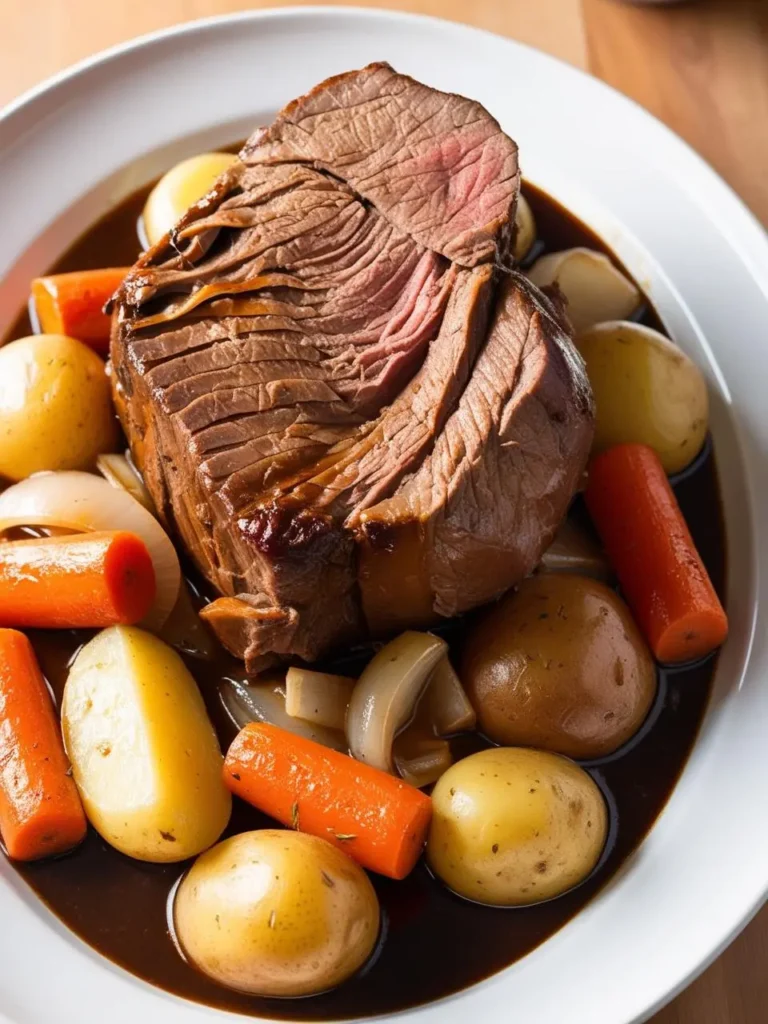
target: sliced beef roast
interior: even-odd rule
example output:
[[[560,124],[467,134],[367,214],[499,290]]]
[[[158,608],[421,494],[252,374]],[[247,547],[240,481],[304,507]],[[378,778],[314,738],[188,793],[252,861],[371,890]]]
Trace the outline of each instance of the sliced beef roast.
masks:
[[[248,141],[237,163],[167,237],[140,259],[117,295],[111,351],[116,402],[137,463],[166,523],[179,534],[200,568],[222,595],[204,613],[224,643],[254,671],[278,657],[313,658],[349,639],[454,614],[500,594],[534,567],[567,509],[592,441],[592,407],[588,384],[561,311],[510,267],[509,244],[519,183],[516,147],[481,105],[436,91],[379,64],[329,80],[289,106]]]

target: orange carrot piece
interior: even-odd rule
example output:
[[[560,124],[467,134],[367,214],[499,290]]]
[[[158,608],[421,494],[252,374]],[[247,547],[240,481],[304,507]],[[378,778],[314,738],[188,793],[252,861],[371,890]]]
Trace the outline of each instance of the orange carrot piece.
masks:
[[[0,834],[10,857],[26,861],[63,853],[78,845],[85,836],[87,823],[64,749],[55,709],[30,643],[26,636],[14,630],[0,629],[0,797]]]
[[[596,457],[591,464],[585,497],[589,511],[618,577],[623,592],[656,658],[663,663],[678,663],[705,656],[723,643],[729,630],[727,617],[694,544],[685,520],[657,455],[650,447],[637,444],[624,444],[612,448]]]
[[[117,624],[135,624],[145,617],[155,599],[156,585],[153,563],[144,542],[132,533],[122,532],[97,532],[0,543],[0,626],[19,628],[102,628]]]
[[[399,779],[338,752],[269,724],[251,723],[243,728],[230,747],[224,764],[224,780],[231,791],[281,823],[328,840],[368,869],[401,880],[412,870],[422,851],[431,818],[432,806],[430,797]]]
[[[102,309],[120,285],[128,272],[128,268],[108,268],[73,272],[37,278],[32,282],[31,293],[41,330],[45,333],[64,334],[75,338],[90,346],[103,355],[108,354],[111,323],[111,319]]]

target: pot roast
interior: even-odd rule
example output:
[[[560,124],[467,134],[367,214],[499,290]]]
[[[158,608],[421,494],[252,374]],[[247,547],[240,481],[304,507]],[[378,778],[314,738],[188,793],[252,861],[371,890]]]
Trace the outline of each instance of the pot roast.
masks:
[[[133,454],[162,517],[221,595],[203,613],[224,644],[254,672],[280,658],[312,659],[345,642],[407,626],[425,626],[491,600],[533,570],[565,513],[584,467],[592,436],[593,412],[589,386],[558,299],[543,295],[512,266],[511,247],[519,178],[516,146],[480,104],[426,87],[382,63],[327,80],[289,106],[248,140],[238,162],[165,238],[141,257],[116,296],[111,351],[116,402]]]

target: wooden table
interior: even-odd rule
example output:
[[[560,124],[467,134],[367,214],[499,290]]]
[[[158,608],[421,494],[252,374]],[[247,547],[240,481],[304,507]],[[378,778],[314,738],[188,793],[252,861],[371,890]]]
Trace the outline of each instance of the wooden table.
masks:
[[[435,15],[471,23],[531,44],[588,69],[646,106],[698,149],[747,202],[764,223],[768,224],[768,0],[713,0],[664,9],[629,7],[610,0],[376,0],[353,0],[358,5],[380,6]],[[130,4],[104,0],[5,0],[0,68],[0,105],[63,67],[102,48],[144,32],[207,15],[260,7],[291,6],[291,0],[131,0]],[[768,907],[717,962],[681,996],[654,1018],[654,1024],[765,1024],[768,1019]]]

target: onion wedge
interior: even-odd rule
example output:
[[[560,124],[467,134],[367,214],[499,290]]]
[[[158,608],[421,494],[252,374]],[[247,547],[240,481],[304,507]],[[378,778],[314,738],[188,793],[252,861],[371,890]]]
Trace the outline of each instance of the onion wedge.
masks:
[[[445,657],[438,664],[433,673],[418,709],[419,721],[429,723],[438,738],[474,729],[476,724],[476,714],[449,659]]]
[[[410,727],[394,740],[394,762],[400,776],[411,785],[420,788],[433,784],[452,765],[452,757],[449,743],[443,739],[427,735],[419,731],[417,727]]]
[[[604,582],[609,582],[613,575],[609,561],[598,543],[570,519],[566,519],[561,525],[551,545],[543,554],[539,569],[548,572],[567,572],[588,576]]]
[[[367,666],[353,690],[347,714],[347,737],[352,755],[357,759],[391,774],[395,773],[392,749],[394,738],[401,728],[409,722],[437,664],[448,653],[445,641],[429,633],[407,631],[382,648]]]
[[[290,667],[287,672],[285,683],[285,709],[288,715],[319,725],[343,731],[345,727],[347,708],[355,682],[353,678],[314,671],[302,668]]]
[[[115,454],[103,454],[98,456],[96,461],[97,467],[106,480],[114,487],[125,490],[151,513],[156,516],[156,508],[143,480],[138,472],[125,455]]]
[[[188,582],[182,578],[176,603],[160,633],[161,639],[178,650],[203,660],[212,660],[218,647],[212,633],[198,613],[193,601],[193,591]],[[141,476],[127,455],[111,454],[102,455],[97,458],[97,467],[105,478],[112,486],[127,492],[139,502],[157,519],[157,513],[155,504]]]
[[[176,550],[157,520],[128,493],[111,485],[104,479],[85,472],[63,471],[34,475],[10,487],[0,495],[0,535],[18,526],[61,527],[75,531],[109,531],[124,530],[135,534],[146,544],[155,570],[157,593],[154,605],[141,624],[155,633],[165,622],[176,604],[181,582],[181,572]]]
[[[273,678],[251,684],[237,678],[227,678],[222,693],[222,700],[228,713],[239,729],[252,722],[263,722],[275,725],[288,731],[344,753],[349,752],[343,731],[331,729],[292,717],[286,712],[284,685]]]

